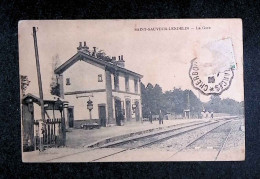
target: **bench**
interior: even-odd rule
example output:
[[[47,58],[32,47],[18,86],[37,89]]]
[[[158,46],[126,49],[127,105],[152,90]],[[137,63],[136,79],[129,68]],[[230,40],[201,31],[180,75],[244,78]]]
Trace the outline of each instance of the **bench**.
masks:
[[[82,123],[81,128],[86,130],[93,129],[99,129],[101,126],[100,125],[96,123],[97,124],[93,123],[95,124],[83,124]]]

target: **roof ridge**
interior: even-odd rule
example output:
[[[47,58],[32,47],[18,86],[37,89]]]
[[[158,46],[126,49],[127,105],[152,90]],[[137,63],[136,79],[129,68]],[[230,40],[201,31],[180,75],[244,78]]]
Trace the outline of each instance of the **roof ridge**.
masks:
[[[57,74],[61,74],[65,71],[71,66],[79,60],[79,58],[86,57],[89,59],[87,60],[92,60],[92,61],[101,65],[108,66],[114,68],[116,70],[120,69],[119,70],[126,73],[129,73],[134,76],[139,76],[137,77],[141,78],[144,76],[142,75],[132,71],[125,68],[112,63],[113,62],[108,62],[101,59],[102,58],[94,57],[88,54],[81,51],[79,51],[68,60],[59,66],[54,72]]]

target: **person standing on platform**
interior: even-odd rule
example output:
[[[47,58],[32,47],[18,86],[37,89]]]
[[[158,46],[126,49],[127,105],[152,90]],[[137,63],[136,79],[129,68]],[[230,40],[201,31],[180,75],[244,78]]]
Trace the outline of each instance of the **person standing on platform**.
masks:
[[[159,124],[163,124],[163,115],[161,110],[160,109],[159,118]]]
[[[152,114],[150,110],[149,115],[149,120],[152,125]]]
[[[213,110],[211,113],[211,117],[213,120]]]

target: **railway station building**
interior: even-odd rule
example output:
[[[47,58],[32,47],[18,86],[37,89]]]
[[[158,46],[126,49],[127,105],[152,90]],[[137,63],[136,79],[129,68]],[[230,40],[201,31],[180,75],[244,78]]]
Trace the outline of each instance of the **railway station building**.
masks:
[[[143,76],[126,68],[125,67],[125,62],[122,54],[117,60],[115,57],[103,59],[97,57],[96,47],[94,47],[91,53],[85,42],[83,46],[81,42],[77,48],[77,53],[60,66],[55,70],[60,86],[60,97],[69,102],[66,112],[67,122],[68,127],[80,128],[81,124],[92,123],[96,123],[102,126],[106,126],[115,124],[119,125],[119,120],[123,117],[125,122],[132,121],[140,121],[142,117],[141,94],[141,87],[140,83]],[[87,105],[90,100],[93,109],[89,110]]]

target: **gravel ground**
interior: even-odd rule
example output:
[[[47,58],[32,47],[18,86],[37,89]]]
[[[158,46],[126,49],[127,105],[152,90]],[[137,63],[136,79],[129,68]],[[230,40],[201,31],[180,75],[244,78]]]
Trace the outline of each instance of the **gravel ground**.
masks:
[[[135,136],[125,138],[121,140],[118,140],[113,142],[109,142],[109,143],[102,146],[105,147],[107,145],[109,146],[107,147],[112,148],[116,146],[123,146],[123,144],[116,145],[116,144],[124,142],[128,142],[124,145],[130,145],[138,141],[143,140],[147,140],[148,137],[151,138],[153,137],[150,135],[158,135],[160,133],[165,132],[170,132],[174,129],[179,130],[179,128],[181,128],[194,125],[202,124],[210,121],[193,121],[193,122],[177,124],[176,125],[167,127],[167,128],[155,130],[151,132],[144,133],[137,135],[133,135]],[[145,139],[138,139],[143,137],[147,137],[147,138]],[[110,147],[110,145],[113,145],[114,143],[115,145]],[[132,140],[130,143],[129,140]],[[128,147],[130,148],[132,146]],[[161,133],[160,135],[162,135]]]
[[[223,123],[224,122],[220,122],[218,123],[217,123],[194,130],[181,135],[170,139],[159,143],[157,143],[153,145],[149,146],[149,148],[158,148],[163,149],[169,151],[174,150],[174,151],[183,149],[183,148],[196,139],[202,135]]]
[[[232,132],[230,134],[224,147],[223,150],[228,150],[234,148],[240,147],[244,147],[245,145],[245,132],[240,130],[241,125],[244,125],[244,119],[240,119],[236,121],[233,121],[232,124]]]
[[[118,148],[124,148],[122,149],[128,148],[137,147],[141,145],[143,145],[150,142],[157,141],[159,139],[172,135],[177,134],[181,132],[187,131],[187,130],[196,128],[200,126],[204,126],[205,124],[205,123],[203,124],[199,124],[195,126],[192,126],[186,127],[182,129],[175,130],[171,132],[155,136],[146,138],[138,139],[132,141],[122,145],[115,147]],[[165,142],[161,142],[159,143],[157,144],[157,143],[151,146],[152,148],[157,146],[158,144],[160,148],[162,147],[161,145],[165,145]],[[147,147],[150,148],[150,146]],[[174,139],[176,138],[175,136]],[[171,138],[170,140],[172,140]],[[146,146],[145,148],[147,148]]]
[[[231,129],[233,122],[229,122],[219,127],[208,133],[200,139],[188,147],[189,148],[201,148],[206,149],[204,148],[215,149],[219,149],[222,147],[223,143],[226,139]]]

